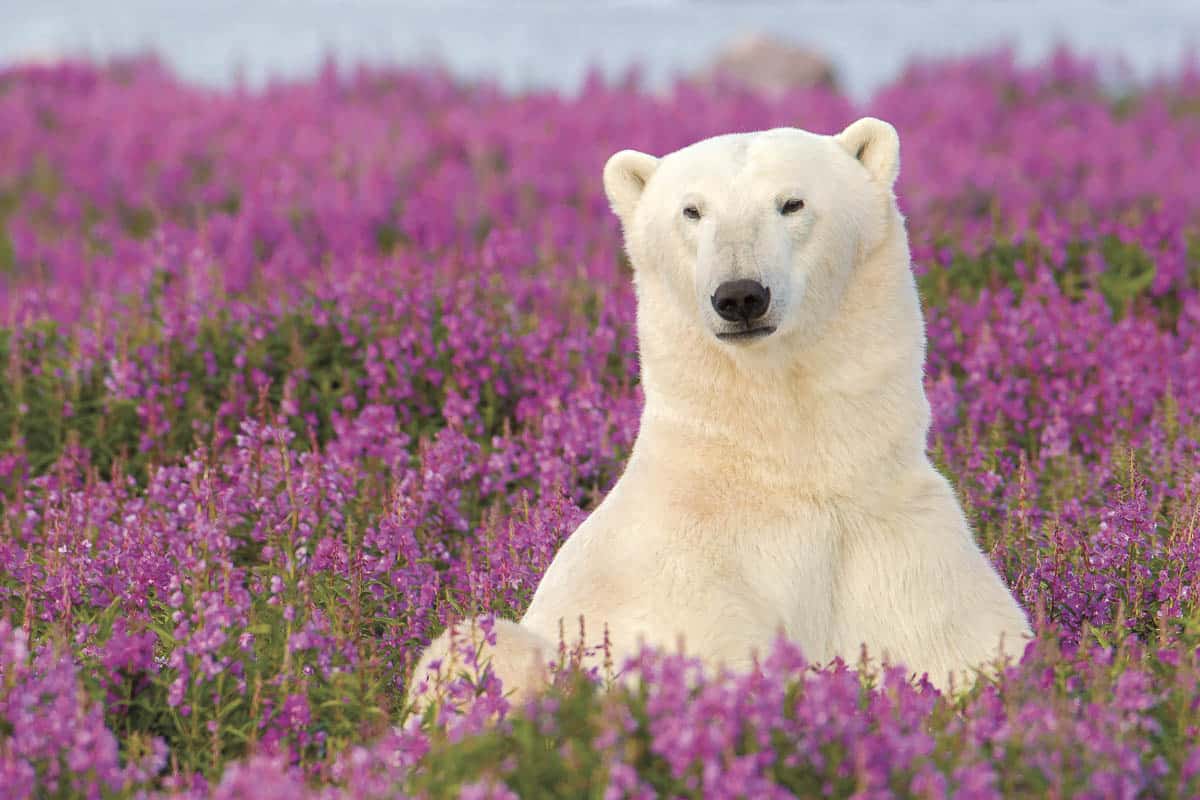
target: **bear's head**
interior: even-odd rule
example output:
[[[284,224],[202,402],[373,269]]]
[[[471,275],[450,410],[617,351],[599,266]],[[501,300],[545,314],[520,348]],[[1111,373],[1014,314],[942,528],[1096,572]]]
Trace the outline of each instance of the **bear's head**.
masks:
[[[864,117],[833,137],[790,128],[712,137],[660,158],[628,149],[611,156],[604,169],[604,187],[613,209],[621,221],[639,292],[639,328],[665,337],[687,335],[678,328],[683,325],[712,347],[733,355],[772,351],[814,340],[836,313],[856,265],[903,228],[892,192],[899,166],[899,141],[895,129],[886,122]]]

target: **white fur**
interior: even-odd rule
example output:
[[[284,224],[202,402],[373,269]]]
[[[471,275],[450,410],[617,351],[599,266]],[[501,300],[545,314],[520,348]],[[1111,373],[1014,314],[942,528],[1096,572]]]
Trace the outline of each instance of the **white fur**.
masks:
[[[1019,657],[1031,632],[1026,617],[977,545],[951,488],[925,455],[930,411],[922,386],[925,339],[904,224],[891,190],[899,169],[899,141],[893,126],[867,117],[832,138],[791,128],[715,137],[661,158],[623,150],[604,167],[605,188],[622,225],[635,272],[642,379],[646,402],[639,434],[625,472],[607,497],[562,547],[540,583],[519,628],[536,635],[541,652],[582,614],[596,642],[607,626],[618,665],[643,642],[670,648],[679,641],[709,663],[746,668],[781,630],[817,663],[839,656],[854,664],[865,644],[871,657],[903,663],[940,687],[967,682],[1001,655]],[[769,337],[732,343],[716,337],[739,326],[717,317],[709,298],[722,281],[749,278],[770,288]],[[497,665],[531,651],[523,636],[501,637]],[[522,694],[535,687],[540,678],[500,674]],[[788,199],[804,200],[803,209],[786,215],[779,210]],[[701,219],[683,215],[690,205]]]

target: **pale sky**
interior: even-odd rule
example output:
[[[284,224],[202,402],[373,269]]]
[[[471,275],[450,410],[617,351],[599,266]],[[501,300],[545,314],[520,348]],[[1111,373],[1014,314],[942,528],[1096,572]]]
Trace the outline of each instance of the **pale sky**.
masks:
[[[848,92],[863,99],[915,55],[933,57],[1011,44],[1023,60],[1037,59],[1062,41],[1081,52],[1124,60],[1138,78],[1178,67],[1186,54],[1200,52],[1200,0],[832,0],[757,2],[670,0],[487,2],[392,0],[210,0],[204,3],[163,0],[0,0],[0,63],[85,53],[101,56],[154,48],[185,78],[218,85],[230,82],[238,69],[255,85],[269,76],[309,75],[328,51],[347,61],[415,62],[438,58],[461,76],[495,78],[508,87],[549,86],[572,91],[593,64],[612,76],[638,62],[652,86],[705,64],[722,44],[740,33],[768,31],[815,48],[832,59]]]

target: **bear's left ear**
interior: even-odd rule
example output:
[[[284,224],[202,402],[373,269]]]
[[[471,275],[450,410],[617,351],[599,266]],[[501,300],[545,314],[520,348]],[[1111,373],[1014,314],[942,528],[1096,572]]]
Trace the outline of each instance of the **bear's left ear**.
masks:
[[[650,177],[657,168],[659,159],[645,153],[633,150],[623,150],[611,156],[604,167],[603,176],[604,187],[611,206],[624,225],[632,213]]]
[[[899,138],[895,129],[891,124],[872,117],[865,117],[854,122],[834,137],[848,153],[862,163],[874,178],[888,188],[892,187],[898,175],[899,169]]]

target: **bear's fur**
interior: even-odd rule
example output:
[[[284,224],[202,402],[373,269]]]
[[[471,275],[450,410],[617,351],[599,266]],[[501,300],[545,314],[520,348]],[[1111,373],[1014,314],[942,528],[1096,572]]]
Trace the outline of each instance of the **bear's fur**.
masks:
[[[493,664],[506,686],[522,697],[545,677],[528,664],[556,653],[561,620],[570,631],[581,614],[593,645],[608,631],[616,664],[646,643],[672,649],[678,642],[710,664],[746,669],[781,631],[817,663],[839,656],[854,664],[864,644],[873,658],[902,663],[937,686],[962,685],[1001,656],[1020,657],[1031,631],[1026,617],[976,543],[951,487],[925,454],[931,412],[922,385],[925,338],[904,223],[892,193],[899,166],[899,138],[890,124],[865,117],[834,137],[789,129],[717,136],[658,159],[632,150],[615,154],[604,168],[604,186],[622,226],[635,275],[638,331],[645,405],[638,436],[626,469],[614,488],[556,554],[520,623],[497,622]],[[770,289],[769,309],[759,322],[727,322],[714,311],[713,293],[722,282],[747,279]],[[413,682],[448,649],[445,634],[423,657]],[[774,333],[737,340],[717,338],[757,326],[774,327]]]

